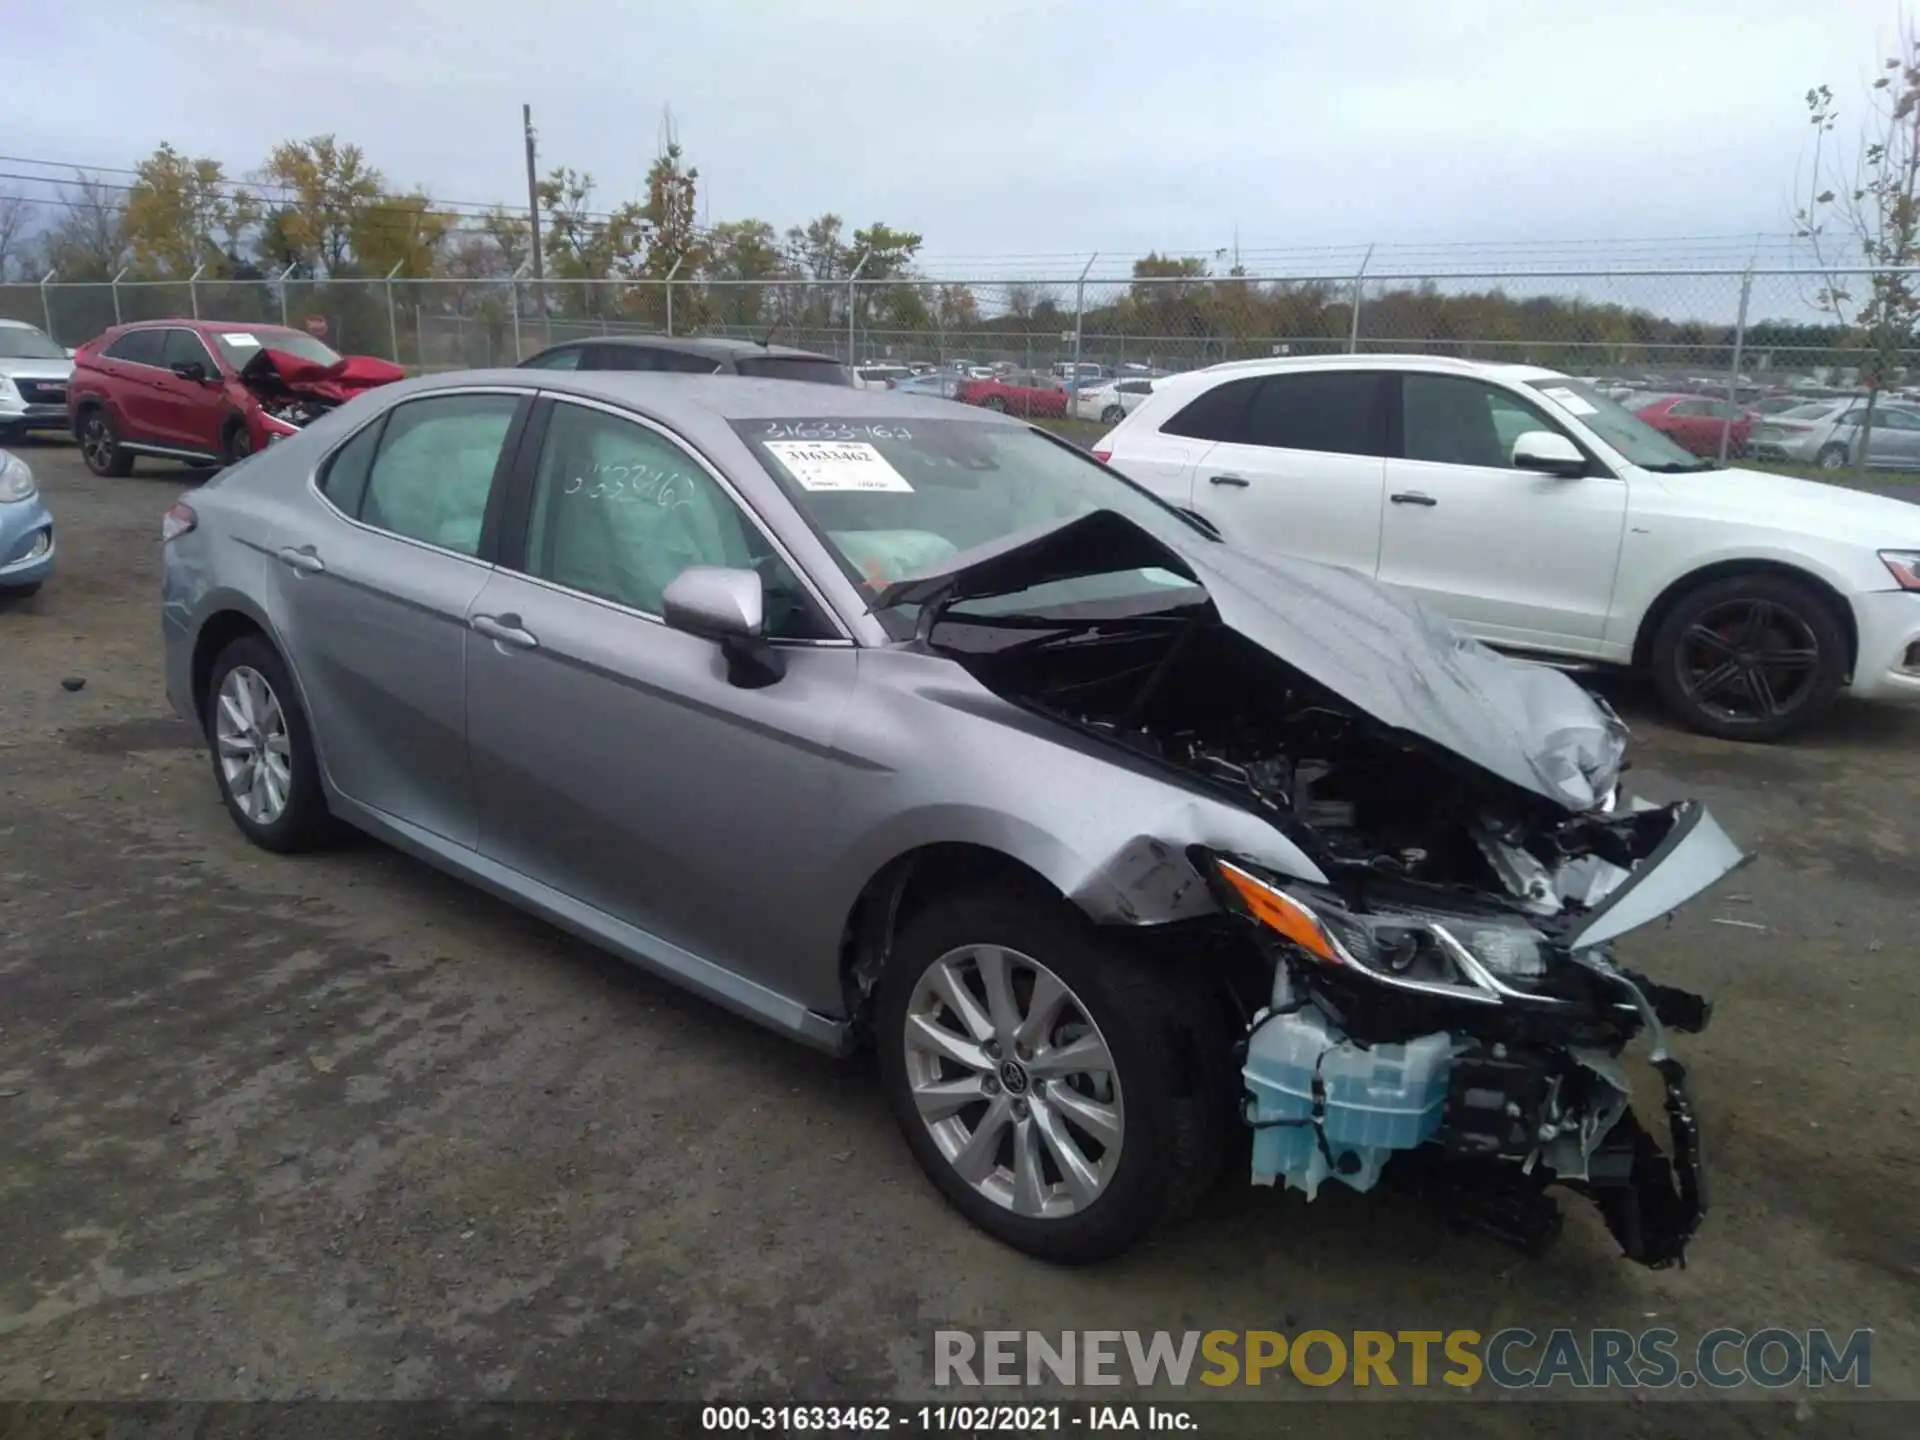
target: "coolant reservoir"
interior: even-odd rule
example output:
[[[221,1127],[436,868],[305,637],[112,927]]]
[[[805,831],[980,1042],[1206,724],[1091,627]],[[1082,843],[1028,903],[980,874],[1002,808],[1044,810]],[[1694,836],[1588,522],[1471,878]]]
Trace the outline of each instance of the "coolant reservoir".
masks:
[[[1246,1114],[1255,1131],[1252,1180],[1270,1186],[1278,1178],[1314,1199],[1321,1181],[1330,1174],[1359,1191],[1371,1190],[1391,1152],[1416,1147],[1434,1136],[1441,1124],[1454,1041],[1447,1033],[1430,1034],[1405,1043],[1365,1046],[1353,1041],[1310,1004],[1291,1013],[1276,1013],[1255,1026],[1242,1074],[1251,1098]],[[1315,1080],[1320,1083],[1324,1107],[1316,1120]]]

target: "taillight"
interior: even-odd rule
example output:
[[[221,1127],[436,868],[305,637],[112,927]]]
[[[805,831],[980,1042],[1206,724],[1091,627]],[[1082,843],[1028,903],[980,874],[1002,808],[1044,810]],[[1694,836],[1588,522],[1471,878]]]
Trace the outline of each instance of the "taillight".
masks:
[[[1108,450],[1096,449],[1090,452],[1096,460],[1104,464],[1110,462],[1112,451]]]
[[[183,502],[175,504],[165,514],[162,521],[162,533],[163,543],[175,540],[195,529],[197,525],[197,515],[191,507]]]

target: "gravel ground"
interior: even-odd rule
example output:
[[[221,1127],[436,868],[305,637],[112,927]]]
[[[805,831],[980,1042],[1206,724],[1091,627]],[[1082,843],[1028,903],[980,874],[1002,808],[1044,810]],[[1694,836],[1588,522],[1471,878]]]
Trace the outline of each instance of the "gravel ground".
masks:
[[[1687,1042],[1714,1171],[1713,1211],[1686,1270],[1654,1274],[1620,1260],[1595,1216],[1569,1196],[1566,1235],[1538,1262],[1447,1228],[1400,1197],[1326,1192],[1318,1203],[1226,1180],[1193,1221],[1118,1263],[1079,1272],[1049,1269],[996,1246],[942,1206],[893,1133],[867,1061],[829,1061],[731,1018],[371,841],[318,857],[283,859],[247,847],[220,808],[202,749],[162,697],[156,610],[158,517],[193,477],[152,461],[124,481],[91,478],[68,445],[24,445],[62,530],[61,568],[37,599],[0,605],[0,1398],[900,1398],[930,1395],[934,1328],[1553,1328],[1873,1327],[1873,1394],[1920,1399],[1920,1233],[1913,935],[1920,912],[1920,713],[1852,705],[1793,747],[1738,748],[1664,730],[1631,687],[1616,696],[1638,729],[1636,787],[1656,800],[1700,794],[1759,861],[1671,925],[1626,942],[1631,964],[1718,999],[1715,1027]],[[1864,1434],[1902,1409],[1826,1393],[1753,1408],[1693,1405],[1688,1427],[1729,1433]],[[1528,1407],[1411,1406],[1514,1435],[1561,1427]],[[1656,1433],[1658,1404],[1608,1408],[1610,1433]]]

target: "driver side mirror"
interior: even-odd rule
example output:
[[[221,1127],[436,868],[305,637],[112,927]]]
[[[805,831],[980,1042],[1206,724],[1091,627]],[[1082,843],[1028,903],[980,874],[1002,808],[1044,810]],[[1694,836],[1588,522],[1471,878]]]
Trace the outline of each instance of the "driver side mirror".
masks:
[[[663,619],[669,628],[717,642],[728,663],[728,681],[744,688],[758,688],[780,679],[785,670],[779,654],[766,643],[765,586],[757,570],[695,564],[682,571],[667,586],[662,596]]]
[[[1560,434],[1548,431],[1529,431],[1517,436],[1511,454],[1512,468],[1541,472],[1561,478],[1578,478],[1587,472],[1588,460],[1572,441]]]
[[[179,379],[194,383],[204,383],[208,377],[204,366],[200,361],[189,360],[174,362],[169,368]]]

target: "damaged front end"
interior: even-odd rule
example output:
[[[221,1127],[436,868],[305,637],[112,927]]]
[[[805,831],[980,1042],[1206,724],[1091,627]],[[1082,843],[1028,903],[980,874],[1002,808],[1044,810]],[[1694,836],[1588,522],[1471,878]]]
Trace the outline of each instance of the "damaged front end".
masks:
[[[373,357],[347,356],[327,365],[269,346],[261,347],[240,371],[240,377],[270,420],[293,430],[302,429],[364,391],[405,378],[405,369]]]
[[[1628,1257],[1656,1268],[1682,1262],[1706,1207],[1698,1131],[1682,1065],[1667,1051],[1666,1033],[1704,1028],[1708,1002],[1623,968],[1609,948],[1617,937],[1678,907],[1745,859],[1700,805],[1621,803],[1625,726],[1559,671],[1505,658],[1461,637],[1404,597],[1344,570],[1248,557],[1206,540],[1160,537],[1111,512],[1094,512],[966,556],[883,591],[876,606],[917,604],[919,641],[959,662],[995,694],[1260,816],[1285,840],[1286,865],[1195,835],[1144,836],[1153,850],[1184,854],[1218,909],[1258,953],[1265,993],[1249,996],[1243,1063],[1256,1183],[1284,1182],[1312,1197],[1329,1176],[1359,1191],[1384,1181],[1422,1192],[1457,1218],[1532,1251],[1558,1231],[1553,1183],[1590,1196]],[[1643,1035],[1665,1092],[1665,1151],[1633,1111],[1622,1058]],[[1034,597],[1058,579],[1123,571],[1150,579],[1109,602],[1050,607]]]

